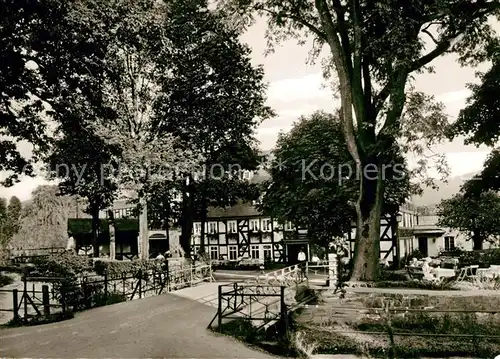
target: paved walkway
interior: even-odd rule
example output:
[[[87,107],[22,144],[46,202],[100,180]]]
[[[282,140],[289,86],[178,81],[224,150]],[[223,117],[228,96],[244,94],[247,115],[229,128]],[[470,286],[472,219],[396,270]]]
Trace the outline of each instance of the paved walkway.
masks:
[[[31,327],[7,329],[0,329],[0,351],[2,357],[34,357],[85,358],[246,358],[270,359],[274,356],[250,348],[231,338],[215,334],[205,329],[215,314],[214,308],[173,294],[166,294],[139,300],[126,302],[78,313],[76,318],[63,322]]]

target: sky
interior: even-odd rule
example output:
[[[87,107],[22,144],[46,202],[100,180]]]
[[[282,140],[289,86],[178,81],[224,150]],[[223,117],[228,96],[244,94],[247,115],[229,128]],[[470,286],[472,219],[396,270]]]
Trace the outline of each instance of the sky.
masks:
[[[242,40],[252,48],[252,62],[256,65],[264,65],[265,79],[268,84],[268,104],[278,113],[275,118],[264,121],[259,127],[256,135],[261,144],[262,151],[272,149],[280,131],[288,131],[296,120],[302,115],[306,116],[318,110],[333,111],[337,103],[322,77],[320,62],[313,64],[307,62],[311,43],[300,46],[294,40],[286,41],[276,48],[273,54],[265,55],[266,46],[265,35],[266,23],[260,20],[242,36]],[[475,72],[479,69],[464,68],[459,65],[453,55],[447,55],[434,60],[435,73],[417,75],[415,84],[416,89],[435,96],[445,104],[447,113],[452,120],[464,106],[468,93],[465,84],[476,81]],[[486,147],[465,146],[460,138],[450,143],[444,143],[435,147],[434,152],[445,153],[451,170],[451,176],[460,176],[468,173],[480,171],[489,151]],[[42,178],[23,178],[21,182],[10,188],[0,188],[0,197],[18,196],[22,200],[29,199],[33,190],[39,185],[47,182]],[[29,153],[29,145],[23,144],[20,147],[23,153]]]

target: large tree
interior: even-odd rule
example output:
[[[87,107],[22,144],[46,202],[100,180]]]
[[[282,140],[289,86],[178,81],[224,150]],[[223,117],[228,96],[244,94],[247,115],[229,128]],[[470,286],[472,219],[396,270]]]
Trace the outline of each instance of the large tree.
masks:
[[[7,209],[6,228],[6,236],[4,239],[6,245],[19,230],[20,226],[20,219],[22,208],[22,204],[19,198],[13,195],[9,200]]]
[[[407,92],[414,74],[429,69],[433,60],[446,53],[455,52],[462,63],[473,63],[484,59],[495,34],[488,21],[488,15],[499,15],[500,3],[495,0],[484,0],[472,2],[467,0],[419,0],[408,2],[393,0],[370,1],[352,0],[279,1],[273,0],[225,0],[222,6],[225,12],[235,14],[235,21],[251,19],[256,13],[268,19],[268,37],[273,43],[291,37],[313,36],[317,55],[325,44],[331,57],[326,70],[336,80],[335,85],[340,94],[343,133],[357,172],[361,174],[367,166],[376,166],[379,176],[375,179],[360,176],[356,210],[357,216],[356,249],[351,280],[373,280],[378,276],[380,224],[385,183],[382,178],[383,166],[391,162],[397,152],[394,145],[402,133],[401,117],[407,98]],[[248,21],[239,21],[238,25],[248,25]],[[420,128],[425,130],[426,126],[421,124]]]
[[[92,218],[92,244],[95,258],[99,256],[99,247],[97,243],[100,211],[108,207],[112,204],[118,189],[116,181],[109,172],[109,166],[113,165],[113,156],[117,151],[104,143],[102,139],[95,135],[86,122],[81,109],[68,106],[58,131],[60,136],[54,143],[46,160],[50,168],[48,174],[50,179],[57,179],[61,195],[78,196],[85,199],[87,204],[86,211]],[[87,106],[85,115],[89,115],[93,113]]]
[[[20,249],[36,248],[65,247],[67,238],[67,220],[72,217],[73,208],[71,199],[67,196],[61,196],[58,186],[38,186],[32,193],[32,198],[24,207],[21,212],[19,227],[19,231],[15,234],[9,244],[9,248],[22,248]]]
[[[193,220],[197,217],[205,223],[208,206],[226,207],[233,204],[240,198],[249,199],[255,194],[252,187],[240,177],[243,170],[255,170],[259,162],[257,144],[254,136],[256,127],[262,119],[272,117],[272,112],[265,104],[265,87],[262,68],[251,65],[250,49],[239,41],[237,32],[228,28],[220,15],[208,9],[208,2],[203,0],[173,2],[170,7],[168,25],[166,32],[171,45],[172,56],[158,58],[167,73],[182,74],[182,76],[165,76],[162,80],[162,94],[158,104],[157,129],[173,134],[176,138],[178,148],[186,148],[200,156],[201,160],[196,168],[184,173],[180,189],[183,194],[183,208],[180,219],[183,231],[181,242],[185,251],[189,256]],[[202,226],[202,237],[204,237],[204,226]]]
[[[298,226],[308,228],[308,233],[319,245],[326,247],[333,237],[341,237],[351,230],[351,224],[355,217],[354,205],[357,193],[357,182],[352,159],[343,140],[341,122],[338,116],[316,111],[312,116],[300,118],[289,133],[280,134],[274,152],[270,170],[271,178],[265,185],[266,189],[262,202],[262,210],[282,222],[291,221]],[[407,198],[409,191],[409,180],[403,158],[393,164],[394,168],[389,166],[384,179],[390,182],[385,188],[384,213],[394,213],[400,204]],[[323,144],[329,142],[328,147]]]
[[[6,241],[8,231],[7,220],[8,216],[7,211],[7,203],[5,199],[0,197],[0,247],[3,249],[7,241],[7,239]]]
[[[438,206],[437,214],[439,217],[439,225],[455,229],[465,234],[468,240],[473,240],[473,250],[482,250],[484,241],[497,242],[500,235],[500,218],[498,214],[500,213],[500,197],[496,192],[489,191],[475,196],[470,196],[461,192],[448,199],[443,200]]]
[[[484,145],[491,147],[498,146],[498,141],[500,137],[500,47],[497,52],[492,57],[492,66],[487,72],[479,74],[480,84],[470,84],[471,95],[467,101],[467,105],[460,113],[458,118],[449,128],[449,135],[451,139],[457,136],[465,136],[465,144]],[[467,195],[478,195],[489,190],[500,191],[500,179],[498,175],[500,168],[500,148],[493,149],[488,157],[480,174],[470,181],[465,184],[464,189]]]
[[[3,65],[0,71],[0,133],[2,138],[0,144],[0,170],[10,173],[4,184],[10,185],[18,179],[20,174],[35,175],[31,163],[41,158],[50,145],[52,134],[52,122],[54,112],[64,108],[67,93],[79,93],[90,82],[99,81],[94,75],[102,67],[103,53],[107,46],[106,31],[110,24],[105,22],[93,22],[82,3],[92,3],[92,1],[45,0],[41,1],[18,0],[20,1],[3,1],[0,5],[2,24],[0,31],[0,59]],[[27,156],[18,151],[17,141],[26,141],[33,145],[33,157]]]

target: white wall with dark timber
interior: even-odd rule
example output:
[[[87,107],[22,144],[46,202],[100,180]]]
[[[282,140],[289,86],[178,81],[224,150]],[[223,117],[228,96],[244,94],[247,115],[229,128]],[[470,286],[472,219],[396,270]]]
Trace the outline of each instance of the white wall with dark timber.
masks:
[[[283,234],[284,228],[278,222],[267,216],[251,216],[242,218],[209,218],[205,224],[205,251],[210,255],[211,259],[224,259],[235,260],[242,257],[263,260],[268,255],[274,262],[281,262],[285,260],[283,239],[285,234]],[[197,221],[193,224],[192,246],[195,253],[198,252],[201,245],[201,222]]]

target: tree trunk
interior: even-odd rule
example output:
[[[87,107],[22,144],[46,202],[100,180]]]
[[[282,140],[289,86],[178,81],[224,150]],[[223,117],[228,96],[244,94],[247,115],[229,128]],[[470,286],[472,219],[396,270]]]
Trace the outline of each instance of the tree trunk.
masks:
[[[170,232],[169,234],[170,228],[170,221],[169,223],[170,215],[170,203],[167,203],[165,207],[166,208],[165,217],[165,224],[164,228],[166,232],[167,248],[167,250],[170,250],[171,246],[170,245]]]
[[[116,244],[115,227],[114,214],[112,210],[108,210],[109,226],[109,238],[110,242],[109,243],[109,252],[110,260],[115,260],[116,258]]]
[[[193,227],[193,218],[192,214],[193,210],[193,203],[191,187],[191,182],[188,184],[190,185],[184,184],[183,195],[183,200],[182,221],[181,219],[182,229],[180,241],[180,244],[184,251],[186,257],[191,258],[191,239]]]
[[[363,281],[373,281],[377,280],[379,274],[380,260],[380,223],[383,203],[384,181],[381,174],[381,166],[378,166],[379,175],[377,180],[368,180],[364,175],[360,178],[362,190],[361,206],[357,206],[357,216],[356,237],[354,259],[353,269],[351,275],[350,281],[354,282]]]
[[[138,250],[139,258],[144,259],[149,259],[149,241],[147,207],[147,202],[145,197],[141,195],[139,198],[140,211],[139,220],[139,229],[138,246]]]
[[[99,256],[98,236],[99,226],[99,209],[96,207],[92,207],[91,211],[92,221],[92,242],[91,242],[93,249],[93,257],[98,258]]]
[[[472,239],[473,243],[473,250],[482,250],[483,248],[483,240],[479,232],[475,231],[474,230]]]
[[[200,246],[200,251],[201,253],[205,253],[205,241],[206,233],[205,228],[207,221],[207,215],[208,215],[207,211],[207,207],[206,200],[204,194],[202,195],[201,208],[201,225]]]

